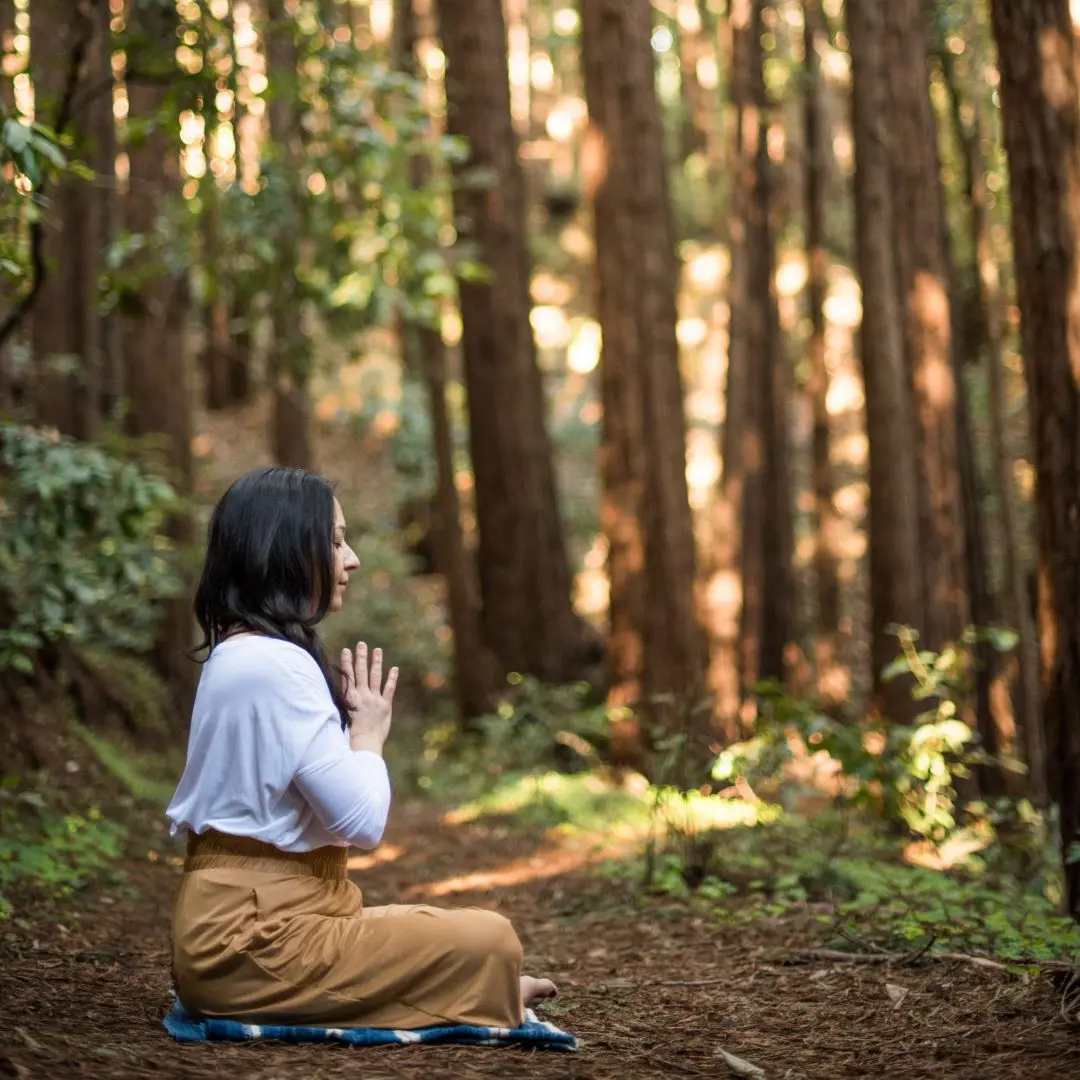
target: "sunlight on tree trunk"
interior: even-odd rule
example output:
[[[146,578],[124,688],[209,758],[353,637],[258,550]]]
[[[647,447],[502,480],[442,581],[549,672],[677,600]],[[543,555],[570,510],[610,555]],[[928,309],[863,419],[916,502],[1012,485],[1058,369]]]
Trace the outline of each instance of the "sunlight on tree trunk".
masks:
[[[602,166],[586,185],[593,202],[596,243],[597,311],[603,334],[601,373],[604,425],[600,463],[603,488],[602,521],[608,539],[611,588],[611,630],[609,647],[614,705],[631,705],[640,697],[646,715],[662,730],[695,736],[689,715],[704,693],[705,651],[694,598],[695,552],[687,489],[684,408],[676,329],[676,287],[679,279],[663,150],[661,119],[655,88],[648,0],[591,0],[583,9],[582,58],[591,135],[602,151]]]
[[[825,37],[820,0],[804,0],[804,61],[807,81],[804,104],[806,249],[808,266],[807,297],[811,326],[808,348],[810,367],[807,383],[813,418],[812,454],[815,515],[814,567],[817,619],[816,623],[818,692],[827,706],[836,707],[841,703],[830,693],[830,674],[839,662],[840,591],[837,546],[838,517],[833,502],[833,481],[830,457],[830,424],[827,403],[830,376],[826,363],[826,330],[825,303],[828,292],[829,254],[825,232],[826,194],[832,150],[822,103],[823,81],[819,51]]]
[[[945,247],[946,228],[936,120],[930,98],[923,0],[895,0],[883,6],[882,42],[889,99],[889,135],[886,142],[890,158],[899,295],[905,307],[906,326],[905,347],[915,403],[914,450],[919,471],[916,492],[919,502],[925,622],[919,628],[922,644],[934,650],[958,638],[969,619],[964,570],[964,529],[957,468],[956,387],[952,356],[948,268]]]
[[[1080,697],[1080,296],[1078,246],[1080,239],[1080,115],[1078,111],[1077,52],[1067,0],[991,0],[991,16],[999,53],[1004,141],[1009,160],[1015,264],[1036,471],[1036,521],[1039,579],[1039,614],[1043,675],[1043,715],[1050,794],[1058,801],[1069,913],[1080,919],[1080,860],[1075,858],[1080,842],[1080,724],[1075,713]]]
[[[415,368],[426,389],[432,427],[432,449],[436,467],[435,493],[431,501],[428,529],[434,551],[435,570],[445,578],[449,620],[453,636],[454,662],[454,682],[459,718],[464,721],[489,713],[494,705],[498,678],[496,661],[483,642],[475,559],[466,546],[460,518],[460,503],[455,480],[453,433],[446,397],[447,348],[437,327],[414,325],[403,319],[401,323],[402,350],[406,369]],[[418,30],[413,0],[395,0],[391,53],[395,67],[416,77],[419,73],[416,54]],[[428,181],[428,162],[417,157],[410,166],[414,188],[419,189]]]
[[[912,397],[904,355],[904,320],[894,255],[893,196],[886,134],[892,119],[888,93],[884,14],[877,0],[849,0],[846,11],[851,46],[857,257],[862,289],[861,357],[865,389],[869,456],[869,561],[872,635],[871,652],[878,706],[892,719],[903,723],[918,711],[904,679],[883,684],[879,675],[899,650],[889,627],[898,624],[918,628],[924,625],[920,533],[913,439]]]
[[[563,532],[542,383],[530,321],[530,274],[524,179],[511,120],[506,33],[500,0],[442,0],[436,5],[446,63],[447,129],[469,141],[470,161],[456,168],[454,207],[462,240],[472,243],[488,271],[489,279],[461,281],[459,289],[464,362],[479,537],[479,568],[485,640],[506,670],[533,674],[549,682],[581,678],[593,663],[594,638],[572,609],[570,573]],[[477,181],[477,170],[490,174],[486,184]]]

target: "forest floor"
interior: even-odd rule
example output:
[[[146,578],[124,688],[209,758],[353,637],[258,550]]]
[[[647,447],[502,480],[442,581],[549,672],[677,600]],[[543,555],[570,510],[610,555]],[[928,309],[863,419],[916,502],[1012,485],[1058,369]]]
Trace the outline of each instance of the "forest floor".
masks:
[[[153,857],[125,862],[123,881],[95,886],[55,907],[10,920],[0,938],[0,1076],[49,1080],[166,1077],[302,1080],[524,1076],[582,1080],[733,1075],[719,1050],[758,1066],[770,1080],[862,1077],[1008,1080],[1080,1076],[1080,1037],[1059,1019],[1060,993],[1047,978],[1019,979],[960,962],[906,968],[878,963],[798,962],[792,951],[820,940],[820,929],[801,920],[760,918],[733,926],[687,903],[642,898],[629,880],[596,873],[596,860],[619,853],[600,837],[567,839],[496,817],[452,825],[428,803],[400,807],[379,853],[353,859],[353,875],[371,904],[405,901],[492,907],[512,918],[524,942],[529,971],[556,979],[561,995],[545,1013],[582,1041],[577,1054],[483,1048],[403,1047],[376,1050],[326,1046],[176,1044],[160,1026],[169,998],[169,913],[180,872],[174,850],[143,826]]]

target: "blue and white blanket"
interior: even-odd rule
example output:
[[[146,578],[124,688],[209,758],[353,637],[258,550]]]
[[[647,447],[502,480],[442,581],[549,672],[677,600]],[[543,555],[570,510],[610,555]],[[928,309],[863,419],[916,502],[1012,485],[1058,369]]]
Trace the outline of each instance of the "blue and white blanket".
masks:
[[[576,1038],[548,1022],[540,1020],[532,1010],[526,1010],[525,1023],[514,1029],[479,1026],[437,1026],[408,1030],[369,1028],[335,1028],[249,1024],[226,1019],[196,1019],[187,1013],[177,999],[163,1020],[166,1031],[180,1042],[276,1040],[299,1043],[318,1043],[335,1042],[361,1046],[429,1044],[452,1044],[500,1046],[571,1051],[579,1049]]]

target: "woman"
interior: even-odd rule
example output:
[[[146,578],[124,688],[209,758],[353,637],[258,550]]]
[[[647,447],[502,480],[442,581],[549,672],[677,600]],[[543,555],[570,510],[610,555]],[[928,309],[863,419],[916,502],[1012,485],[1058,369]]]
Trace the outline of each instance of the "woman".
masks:
[[[521,975],[522,949],[510,923],[498,914],[478,909],[443,910],[427,906],[363,908],[360,890],[346,876],[348,846],[375,848],[384,834],[391,789],[381,751],[389,733],[397,668],[383,679],[381,650],[373,650],[369,670],[367,645],[342,652],[340,681],[333,677],[314,626],[329,612],[338,610],[358,558],[346,542],[346,522],[328,481],[300,470],[273,468],[246,475],[232,486],[214,510],[195,610],[208,652],[195,702],[184,774],[168,810],[173,834],[188,833],[185,873],[176,904],[173,934],[174,975],[179,999],[192,1015],[319,1026],[412,1028],[449,1023],[517,1027],[525,1008],[555,993],[552,983]]]

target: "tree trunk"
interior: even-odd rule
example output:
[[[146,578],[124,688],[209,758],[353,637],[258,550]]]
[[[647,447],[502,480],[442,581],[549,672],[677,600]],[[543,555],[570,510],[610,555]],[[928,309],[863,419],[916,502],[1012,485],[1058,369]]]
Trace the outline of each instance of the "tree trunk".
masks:
[[[5,415],[14,410],[16,402],[15,374],[13,368],[10,342],[1,342],[0,347],[0,415]],[[1,3],[0,8],[0,62],[6,63],[6,56],[14,54],[15,16],[14,3]],[[6,118],[15,112],[14,83],[11,78],[0,77],[0,111]]]
[[[777,176],[769,154],[768,133],[770,108],[764,75],[765,56],[762,48],[764,0],[756,0],[752,24],[753,88],[759,121],[753,199],[747,218],[751,303],[761,309],[762,351],[742,358],[760,385],[760,430],[763,450],[760,541],[761,556],[747,563],[748,545],[744,543],[744,590],[748,564],[761,574],[756,590],[760,607],[760,648],[755,667],[744,669],[744,688],[760,680],[783,680],[785,675],[785,647],[791,639],[793,528],[788,456],[789,406],[792,388],[785,342],[780,325],[776,284],[775,222],[777,203]],[[744,605],[744,626],[748,624]]]
[[[852,62],[852,119],[856,164],[854,187],[855,197],[857,258],[862,288],[861,352],[869,449],[869,557],[872,651],[877,704],[896,722],[911,719],[917,711],[905,679],[883,684],[880,672],[897,654],[896,640],[889,629],[894,623],[919,628],[924,624],[919,515],[915,466],[911,449],[913,431],[912,398],[904,354],[904,321],[894,254],[893,204],[888,142],[895,118],[887,86],[888,59],[884,47],[884,11],[877,0],[849,0],[847,14]]]
[[[924,0],[895,0],[883,6],[882,40],[890,114],[885,139],[892,174],[894,231],[899,293],[906,318],[905,351],[915,398],[915,451],[918,470],[917,497],[919,501],[924,620],[919,628],[922,643],[935,650],[958,639],[969,619],[965,579],[965,538],[959,478],[957,432],[957,389],[953,365],[951,337],[950,276],[947,257],[944,193],[941,185],[937,124],[930,97]]]
[[[784,648],[790,636],[790,540],[791,512],[787,489],[786,441],[789,380],[777,309],[773,221],[775,184],[768,152],[768,103],[763,74],[763,0],[742,0],[731,8],[733,62],[732,103],[736,110],[735,184],[732,196],[729,355],[723,439],[722,497],[717,504],[713,555],[731,585],[726,589],[714,587],[711,622],[715,644],[711,681],[719,696],[718,719],[728,738],[737,734],[732,709],[746,690],[762,679],[784,678]],[[738,604],[738,620],[716,612],[717,598]],[[737,680],[731,671],[732,652],[737,656]],[[733,681],[741,693],[732,695]]]
[[[116,178],[117,136],[114,108],[115,85],[111,80],[113,39],[111,30],[112,14],[108,0],[100,0],[96,7],[100,50],[97,54],[97,76],[104,88],[94,100],[88,103],[93,149],[90,163],[97,177],[96,190],[100,229],[99,242],[102,255],[116,242],[120,229],[120,212]],[[125,392],[123,348],[123,328],[119,314],[111,310],[100,317],[101,367],[101,391],[100,408],[103,419],[116,422],[120,416]]]
[[[214,138],[220,119],[216,101],[216,76],[208,75],[204,80],[202,92],[202,113],[204,124],[203,146],[206,170],[200,186],[201,204],[200,224],[202,241],[202,274],[205,285],[202,307],[203,336],[201,361],[204,383],[204,402],[208,410],[225,410],[231,403],[229,317],[221,264],[222,256],[220,239],[221,193],[213,168]],[[202,34],[204,53],[204,73],[214,73],[223,44],[219,37],[214,36],[205,10],[202,15]]]
[[[724,398],[725,414],[721,445],[722,471],[719,496],[713,505],[708,612],[711,652],[708,683],[716,698],[716,720],[728,742],[740,737],[739,716],[746,648],[756,657],[759,642],[747,642],[742,634],[747,592],[743,554],[748,515],[753,521],[752,472],[760,469],[761,443],[751,441],[757,414],[755,389],[746,360],[748,353],[747,337],[758,325],[763,306],[750,304],[747,216],[754,197],[760,128],[763,122],[753,100],[753,68],[755,51],[751,41],[751,0],[732,0],[720,25],[724,53],[729,62],[729,127],[731,190],[728,224],[730,267],[727,289],[729,344]]]
[[[43,219],[45,275],[34,309],[32,335],[35,410],[38,422],[80,439],[93,439],[100,425],[101,347],[97,286],[102,257],[100,201],[95,187],[84,179],[68,177],[50,189]],[[83,93],[90,82],[100,80],[111,58],[109,49],[101,40],[101,24],[94,9],[82,5],[73,13],[66,0],[35,0],[31,7],[31,32],[33,40],[33,73],[38,117],[48,126],[76,132],[75,155],[85,158],[90,148],[86,134],[94,130],[95,99]]]
[[[545,425],[545,400],[529,318],[531,261],[528,248],[524,183],[510,112],[506,32],[500,0],[439,0],[437,7],[446,62],[447,126],[451,134],[466,137],[470,150],[469,162],[457,167],[454,206],[461,238],[474,244],[491,277],[485,282],[461,282],[462,348],[469,405],[470,441],[474,470],[484,637],[506,671],[528,672],[550,682],[579,678],[592,662],[593,640],[571,606],[571,582],[556,486],[552,447]],[[491,174],[490,186],[480,187],[472,173],[479,168]]]
[[[1051,795],[1058,801],[1069,913],[1080,919],[1080,861],[1075,858],[1080,837],[1080,726],[1075,713],[1080,696],[1080,345],[1080,299],[1077,244],[1080,240],[1080,118],[1078,114],[1077,55],[1068,0],[991,0],[991,19],[998,48],[1004,141],[1010,168],[1015,265],[1037,478],[1036,503],[1040,623],[1044,694],[1042,707]]]
[[[280,257],[272,285],[272,312],[273,342],[267,366],[273,392],[272,452],[275,462],[282,466],[309,468],[313,466],[310,433],[307,383],[310,371],[310,360],[297,275],[304,215],[303,152],[299,105],[296,84],[299,62],[296,21],[286,11],[284,0],[266,0],[267,29],[265,34],[268,70],[276,88],[268,107],[270,140],[278,155],[271,166],[287,207],[274,241]]]
[[[254,316],[253,298],[244,294],[241,285],[234,279],[229,290],[228,304],[229,364],[228,391],[230,401],[235,405],[246,404],[253,395],[252,361],[252,320]],[[238,75],[239,63],[235,32],[235,20],[231,11],[227,19],[228,45],[232,62],[229,76],[232,93],[232,122],[234,134],[234,154],[235,184],[242,185],[244,173],[244,161],[241,133],[245,118],[244,107],[240,99]]]
[[[698,72],[698,63],[707,56],[709,45],[704,19],[707,12],[699,0],[678,0],[677,12],[681,71],[682,104],[683,112],[680,134],[680,150],[682,161],[696,153],[708,151],[716,99],[702,84]]]
[[[647,714],[670,732],[704,693],[705,658],[704,639],[695,608],[695,549],[686,478],[684,405],[676,330],[676,292],[679,279],[650,39],[651,9],[648,0],[594,0],[583,6],[582,57],[586,97],[594,140],[602,148],[603,170],[585,180],[594,205],[599,319],[603,336],[601,371],[604,425],[601,453],[602,519],[609,546],[611,617],[609,652],[615,704],[628,704],[641,697]]]
[[[157,267],[152,239],[145,268],[136,261],[131,270],[149,275],[125,299],[125,382],[131,405],[127,415],[127,434],[159,442],[170,479],[183,495],[192,492],[192,398],[186,346],[186,328],[189,306],[188,286],[183,271],[170,271]],[[179,149],[170,125],[159,122],[151,125],[139,142],[128,143],[129,189],[123,201],[124,227],[130,234],[153,238],[158,217],[168,200],[180,197]],[[176,72],[173,48],[178,20],[172,5],[150,8],[134,3],[128,9],[127,23],[131,38],[129,65],[142,76],[128,82],[129,116],[134,120],[159,117],[168,100],[168,81]],[[190,709],[194,669],[187,654],[192,645],[191,596],[183,596],[164,605],[164,615],[155,653],[155,665],[175,690],[181,714]],[[172,537],[180,546],[192,542],[191,516],[182,512],[172,523]]]
[[[826,332],[825,303],[828,292],[829,253],[825,231],[826,195],[831,149],[823,106],[823,84],[819,49],[825,41],[824,18],[820,0],[804,0],[804,50],[807,84],[804,105],[806,155],[805,190],[806,240],[808,271],[807,298],[812,329],[808,346],[810,365],[807,388],[813,414],[812,468],[816,526],[814,557],[817,617],[816,663],[819,692],[826,704],[835,707],[841,703],[828,692],[828,673],[839,663],[840,591],[839,587],[838,518],[833,501],[833,480],[830,459],[830,429],[827,399],[830,378],[826,362]]]
[[[432,448],[436,464],[436,489],[430,504],[428,531],[434,551],[435,570],[446,580],[448,613],[454,641],[455,687],[459,716],[463,721],[489,713],[495,704],[496,660],[483,642],[475,562],[466,545],[460,521],[460,504],[455,481],[452,426],[446,399],[447,350],[439,331],[432,327],[402,323],[402,341],[406,370],[414,370],[426,387],[432,426]],[[413,0],[395,0],[391,49],[395,66],[416,77],[418,69],[416,59],[417,28]],[[418,190],[429,182],[427,159],[418,156],[411,164],[412,184]]]
[[[953,55],[943,39],[936,48],[949,98],[951,122],[962,160],[963,191],[969,210],[971,262],[962,275],[954,266],[953,324],[956,334],[959,446],[967,544],[968,584],[973,624],[989,628],[1003,617],[1021,636],[1013,677],[1005,659],[987,642],[977,642],[975,678],[979,731],[989,754],[1018,754],[1017,734],[1024,743],[1023,757],[1029,757],[1026,741],[1030,723],[1041,734],[1038,706],[1038,657],[1033,624],[1022,575],[1014,583],[1012,573],[1020,570],[1015,500],[1005,440],[1007,425],[1004,409],[1002,378],[1003,354],[998,268],[989,230],[985,163],[980,145],[984,135],[977,99],[965,100]],[[965,371],[977,371],[985,353],[990,406],[991,487],[994,503],[999,509],[1005,580],[998,598],[990,586],[990,557],[984,537],[987,531],[985,500],[978,488]],[[1045,803],[1045,779],[1040,783],[1030,767],[1026,783],[1016,773],[987,766],[980,770],[984,794],[1027,794]],[[1011,681],[1011,705],[993,688]],[[1028,708],[1026,687],[1037,696]],[[1043,760],[1038,775],[1046,774]],[[970,107],[971,122],[964,118]]]
[[[446,348],[438,331],[430,328],[417,328],[418,348],[429,398],[437,476],[431,528],[437,564],[446,581],[448,608],[454,640],[455,690],[460,718],[466,720],[489,713],[494,707],[497,663],[482,638],[475,563],[465,544],[460,522],[460,505],[454,478],[452,429],[446,399]]]
[[[232,404],[231,344],[229,333],[229,316],[221,277],[220,220],[220,194],[216,179],[209,171],[202,185],[202,205],[201,220],[203,271],[206,288],[202,309],[203,333],[202,365],[204,382],[204,399],[208,410],[223,410]]]

